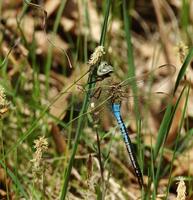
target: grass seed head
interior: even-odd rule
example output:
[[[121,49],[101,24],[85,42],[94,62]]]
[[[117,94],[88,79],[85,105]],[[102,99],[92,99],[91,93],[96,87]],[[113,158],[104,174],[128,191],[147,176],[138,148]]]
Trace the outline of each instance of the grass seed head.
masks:
[[[88,62],[88,65],[91,66],[95,65],[98,61],[99,62],[102,57],[105,53],[105,50],[103,46],[97,46],[95,49]]]
[[[44,136],[34,141],[34,147],[36,150],[34,154],[33,155],[33,159],[30,161],[33,163],[32,172],[33,173],[35,178],[35,182],[37,182],[41,174],[43,174],[44,168],[43,159],[42,157],[43,153],[47,151],[48,147],[48,142],[47,140]]]
[[[186,198],[186,186],[184,180],[183,181],[182,177],[178,183],[177,192],[177,196],[176,200],[185,200]]]
[[[187,54],[188,50],[188,46],[186,46],[181,40],[176,47],[176,51],[178,56],[180,59],[181,63],[183,63]]]
[[[2,118],[9,109],[9,101],[7,101],[5,93],[5,89],[0,85],[0,117]]]

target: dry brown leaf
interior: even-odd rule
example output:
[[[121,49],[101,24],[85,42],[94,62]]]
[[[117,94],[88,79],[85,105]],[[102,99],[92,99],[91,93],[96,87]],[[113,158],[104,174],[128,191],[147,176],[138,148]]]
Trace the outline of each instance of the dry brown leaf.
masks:
[[[15,8],[21,6],[21,5],[23,2],[23,0],[16,0],[18,1],[10,0],[4,0],[2,4],[3,8],[2,6],[3,9],[11,8]]]
[[[59,98],[55,101],[53,105],[50,106],[50,114],[59,119],[63,119],[66,114],[66,110],[68,106],[68,98],[69,98],[71,94],[69,93],[65,93],[65,94],[60,96],[60,98]]]
[[[62,136],[58,126],[53,123],[51,123],[51,133],[53,137],[56,147],[57,152],[61,154],[65,152],[66,148],[66,143],[64,137]]]
[[[96,11],[96,9],[94,5],[95,5],[94,2],[90,1],[88,1],[88,8],[90,19],[90,26],[91,36],[94,41],[99,42],[100,38],[101,30],[101,26],[100,17],[99,15]]]
[[[51,0],[47,0],[45,3],[44,8],[45,9],[47,13],[47,17],[48,17],[54,13],[59,6],[61,2],[60,0],[53,0],[55,1]]]
[[[63,28],[64,32],[67,32],[75,30],[75,24],[74,20],[64,17],[62,17],[61,22],[61,24]]]
[[[10,17],[6,19],[6,25],[9,29],[13,31],[11,34],[17,34],[17,29],[16,31],[18,24],[17,26],[16,16],[11,17],[9,16]]]
[[[4,199],[4,198],[6,199],[8,195],[10,199],[12,199],[10,195],[11,195],[10,191],[11,183],[11,179],[7,177],[6,172],[3,168],[0,167],[0,187],[1,185],[0,192],[0,199]]]
[[[62,55],[64,50],[65,52],[68,48],[68,44],[63,41],[58,35],[54,35],[48,34],[46,36],[45,32],[41,31],[36,31],[35,36],[35,37],[37,44],[37,53],[40,54],[46,54],[49,46],[52,45],[53,47],[53,52],[54,56],[57,56],[59,60],[61,59],[61,55]],[[50,41],[51,41],[51,43],[49,42]],[[49,39],[49,41],[48,40]]]
[[[22,20],[21,24],[21,28],[25,36],[27,41],[31,43],[33,39],[34,29],[35,29],[34,24],[34,20],[36,20],[32,17],[28,15],[25,15]]]
[[[86,83],[87,79],[87,75],[86,75],[79,81],[75,84],[75,81],[81,77],[81,74],[85,74],[86,68],[86,65],[82,65],[82,67],[76,67],[70,77],[62,80],[64,85],[64,88],[60,91],[66,91],[65,93],[58,98],[50,108],[50,113],[56,117],[60,118],[61,120],[65,115],[64,109],[65,110],[66,110],[68,106],[68,101],[70,98],[72,94],[78,97],[78,99],[80,102],[83,96],[84,92],[84,91],[81,90],[81,86],[78,85],[83,85]],[[60,93],[55,93],[51,92],[50,99],[51,99],[55,97]],[[70,88],[67,92],[66,90],[69,86]],[[84,69],[85,71],[83,71]],[[70,87],[71,86],[73,87]]]
[[[193,24],[193,11],[192,13],[193,9],[193,1],[190,1],[189,4],[190,18],[190,19]]]
[[[65,16],[69,18],[78,20],[79,18],[78,8],[78,4],[76,0],[68,0],[66,4],[64,12]]]
[[[177,8],[180,9],[182,6],[182,1],[178,0],[171,0],[169,1],[170,3],[171,4]]]
[[[174,165],[177,167],[173,170],[172,175],[173,176],[180,176],[185,174],[191,176],[189,175],[193,176],[193,148],[190,148],[189,150],[184,153],[182,153],[176,160],[175,158]]]

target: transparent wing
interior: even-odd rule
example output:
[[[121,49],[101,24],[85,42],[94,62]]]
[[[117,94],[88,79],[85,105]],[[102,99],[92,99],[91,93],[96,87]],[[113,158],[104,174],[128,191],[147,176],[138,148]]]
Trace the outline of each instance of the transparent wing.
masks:
[[[139,100],[144,98],[142,98],[148,95],[149,97],[152,92],[153,96],[159,96],[155,99],[160,99],[161,96],[165,96],[165,98],[169,96],[173,88],[170,86],[172,86],[171,81],[173,76],[175,72],[175,68],[174,66],[169,64],[165,64],[156,68],[149,72],[139,76],[126,79],[120,82],[115,82],[112,80],[108,81],[106,85],[103,82],[91,91],[89,91],[93,100],[90,102],[94,102],[95,106],[99,104],[101,107],[101,102],[105,102],[105,99],[110,102],[118,100],[118,101],[129,100],[134,99],[134,100],[138,99]],[[131,88],[132,85],[136,86],[135,89],[134,95],[133,96],[133,91]]]
[[[155,82],[159,82],[162,78],[163,82],[166,82],[172,79],[170,78],[175,74],[176,68],[174,65],[170,64],[165,64],[156,68],[151,70],[151,71],[143,73],[143,74],[138,76],[130,77],[124,80],[119,82],[119,86],[124,87],[131,86],[132,84],[136,84],[137,87],[145,87],[150,84],[152,84]],[[107,83],[109,84],[104,84],[101,86],[104,90],[108,90],[108,89],[112,83],[112,82]]]
[[[165,64],[156,68],[151,71],[144,74],[136,77],[132,77],[120,82],[113,82],[111,78],[105,85],[103,81],[98,83],[96,87],[89,91],[79,86],[79,91],[78,89],[77,95],[73,101],[70,97],[68,103],[65,108],[61,105],[57,108],[65,114],[70,111],[76,112],[76,116],[69,120],[69,124],[74,121],[81,117],[90,113],[103,113],[105,107],[109,107],[115,94],[120,93],[120,99],[123,105],[128,104],[128,112],[133,112],[133,105],[136,104],[136,98],[139,105],[146,105],[146,109],[151,106],[156,104],[156,102],[169,102],[170,96],[169,91],[162,90],[164,85],[168,87],[167,85],[170,81],[175,72],[175,67],[169,64]],[[75,104],[75,99],[80,99],[80,95],[83,97],[86,92],[89,92],[91,98],[91,103],[88,111],[80,115],[80,111],[82,102]],[[138,94],[133,95],[130,88],[133,83],[137,86]],[[160,108],[159,106],[153,106],[155,111],[155,112],[159,113],[166,107],[167,103]],[[64,93],[64,96],[72,96],[68,93]],[[52,107],[56,109],[57,104]]]

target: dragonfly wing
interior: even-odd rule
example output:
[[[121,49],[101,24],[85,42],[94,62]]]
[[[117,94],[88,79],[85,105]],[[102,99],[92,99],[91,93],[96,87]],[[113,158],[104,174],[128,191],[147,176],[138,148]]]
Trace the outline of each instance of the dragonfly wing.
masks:
[[[135,77],[131,77],[127,79],[123,80],[125,81],[120,82],[120,85],[124,87],[125,86],[133,84],[131,83],[136,83],[136,85],[141,85],[143,86],[151,83],[152,82],[160,81],[160,79],[169,80],[171,80],[171,77],[175,74],[176,68],[174,65],[170,64],[164,64],[152,70],[141,75]]]
[[[172,99],[172,95],[168,93],[162,92],[157,92],[151,93],[153,92],[147,92],[149,93],[144,93],[140,95],[135,96],[133,95],[129,95],[125,94],[123,98],[122,96],[122,104],[128,105],[128,108],[130,112],[134,112],[134,107],[137,103],[140,113],[143,115],[145,111],[149,110],[153,112],[154,114],[158,114],[165,110],[167,106],[171,101]]]
[[[164,64],[148,72],[145,72],[141,75],[130,77],[118,83],[117,82],[118,86],[122,87],[122,88],[130,86],[133,84],[135,84],[138,88],[142,88],[147,87],[151,85],[156,82],[163,82],[159,85],[162,85],[167,82],[171,80],[171,77],[175,74],[176,68],[174,65],[170,64]],[[107,80],[107,84],[104,84],[104,83],[100,86],[104,89],[102,90],[109,90],[107,89],[111,88],[112,82],[112,78],[109,82],[109,80]]]

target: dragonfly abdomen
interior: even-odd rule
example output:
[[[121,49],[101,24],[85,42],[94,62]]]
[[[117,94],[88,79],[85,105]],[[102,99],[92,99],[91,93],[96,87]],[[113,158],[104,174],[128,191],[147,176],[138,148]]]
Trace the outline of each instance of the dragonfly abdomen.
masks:
[[[125,125],[122,119],[120,111],[120,103],[113,103],[112,106],[112,110],[115,117],[119,125],[121,132],[123,138],[128,152],[129,153],[129,157],[131,161],[132,166],[138,179],[138,182],[141,187],[143,186],[143,179],[141,171],[138,163],[134,152],[132,143],[130,139]]]

